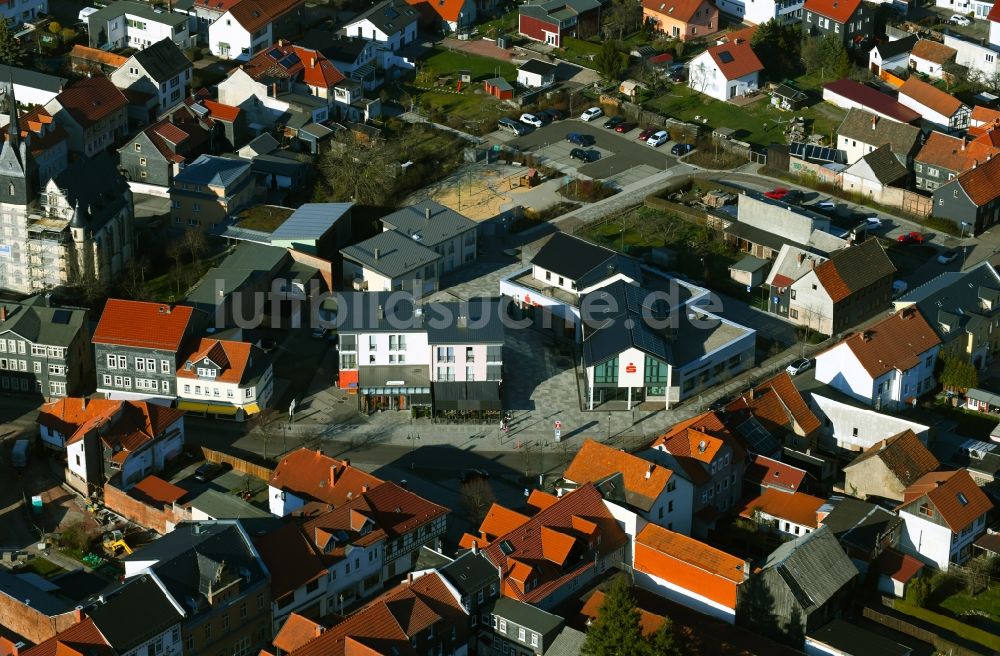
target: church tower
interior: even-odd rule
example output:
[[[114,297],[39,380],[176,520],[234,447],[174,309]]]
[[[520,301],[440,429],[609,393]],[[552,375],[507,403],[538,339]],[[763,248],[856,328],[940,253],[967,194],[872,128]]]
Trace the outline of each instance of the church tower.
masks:
[[[27,140],[21,138],[13,81],[10,80],[7,91],[8,109],[10,118],[8,126],[8,135],[0,151],[0,203],[12,205],[26,206],[35,199],[35,191],[32,179]]]

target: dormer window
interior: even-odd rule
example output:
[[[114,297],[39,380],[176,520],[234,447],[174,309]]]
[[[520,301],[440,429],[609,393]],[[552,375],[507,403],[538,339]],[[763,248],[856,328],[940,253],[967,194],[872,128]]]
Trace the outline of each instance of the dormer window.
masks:
[[[924,503],[919,506],[919,510],[920,514],[929,517],[934,517],[934,510],[928,503]]]

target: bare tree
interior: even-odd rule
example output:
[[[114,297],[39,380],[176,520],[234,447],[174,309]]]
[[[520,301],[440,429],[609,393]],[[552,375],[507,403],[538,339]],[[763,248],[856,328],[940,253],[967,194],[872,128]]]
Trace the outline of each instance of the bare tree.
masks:
[[[268,450],[268,446],[279,438],[283,438],[285,430],[281,426],[282,416],[273,408],[268,408],[255,415],[251,421],[251,430],[259,435],[263,444],[263,451],[262,455],[265,460],[269,459]]]
[[[461,486],[460,493],[460,502],[462,510],[469,520],[477,527],[482,521],[489,509],[497,499],[488,481],[476,476]]]
[[[200,230],[195,229],[191,229],[186,231],[181,241],[185,249],[193,261],[200,259],[208,250],[208,243],[204,233]]]
[[[349,200],[365,205],[384,205],[392,201],[393,182],[397,176],[399,164],[395,150],[387,143],[380,140],[373,143],[362,143],[349,131],[338,136],[337,146],[326,153],[319,162],[319,168],[331,193],[332,199]]]
[[[136,299],[145,297],[145,278],[150,266],[149,259],[143,256],[130,260],[124,269],[121,281],[121,289],[125,296]]]

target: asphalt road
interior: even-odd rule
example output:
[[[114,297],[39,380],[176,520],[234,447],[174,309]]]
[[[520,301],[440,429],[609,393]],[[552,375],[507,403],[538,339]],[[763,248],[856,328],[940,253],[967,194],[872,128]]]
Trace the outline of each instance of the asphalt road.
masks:
[[[671,168],[677,164],[676,158],[668,154],[673,143],[669,142],[658,148],[653,148],[639,141],[637,137],[641,130],[637,128],[626,134],[620,134],[602,127],[606,118],[602,117],[592,122],[586,123],[576,118],[553,122],[526,135],[516,138],[508,143],[525,151],[542,148],[550,144],[561,142],[566,143],[566,134],[573,132],[590,135],[596,138],[596,147],[603,155],[598,161],[580,166],[578,170],[581,174],[598,179],[606,178],[636,166],[644,164],[660,170]]]

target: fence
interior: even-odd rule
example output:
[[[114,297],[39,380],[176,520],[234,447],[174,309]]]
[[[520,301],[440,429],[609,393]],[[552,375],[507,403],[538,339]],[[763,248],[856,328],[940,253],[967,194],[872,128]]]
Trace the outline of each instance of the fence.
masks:
[[[880,612],[866,605],[863,610],[863,617],[881,625],[922,641],[934,646],[937,651],[950,654],[954,656],[979,656],[981,652],[965,648],[941,637],[938,632],[925,629],[911,622],[896,616]]]
[[[253,476],[264,481],[268,481],[271,477],[273,473],[273,469],[267,466],[249,461],[226,453],[220,452],[201,446],[200,449],[203,458],[209,462],[229,464],[235,472],[236,471]]]

